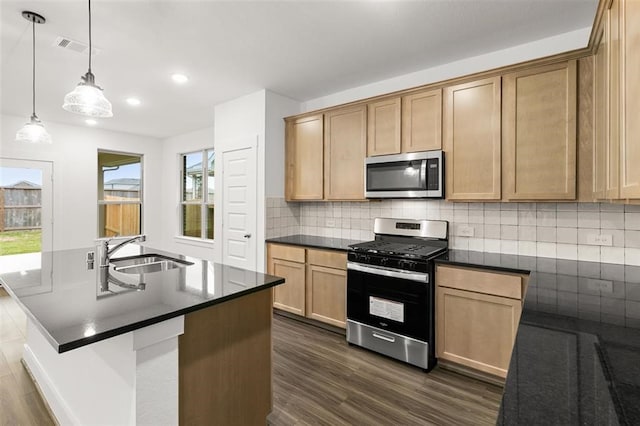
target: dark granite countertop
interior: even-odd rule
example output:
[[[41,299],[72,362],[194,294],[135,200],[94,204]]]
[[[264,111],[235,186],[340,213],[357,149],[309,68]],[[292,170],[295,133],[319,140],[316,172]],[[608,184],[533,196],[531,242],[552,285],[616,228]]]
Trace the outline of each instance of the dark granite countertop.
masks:
[[[315,236],[298,234],[288,236],[266,239],[266,243],[276,243],[300,246],[324,249],[347,251],[349,247],[347,246],[354,244],[360,243],[363,241],[346,239]]]
[[[126,274],[114,271],[111,266],[107,275],[98,266],[89,271],[85,260],[88,251],[95,251],[95,247],[82,249],[46,252],[21,256],[12,262],[13,267],[4,268],[0,274],[0,281],[13,298],[17,300],[31,319],[56,350],[61,353],[233,299],[283,283],[285,279],[195,258],[168,253],[160,250],[129,244],[117,252],[116,258],[146,253],[159,253],[193,262],[191,266],[156,273],[136,274]]]
[[[634,266],[455,250],[437,259],[437,263],[486,268],[509,272],[530,273],[529,283],[505,386],[498,422],[503,425],[583,425],[606,424],[640,424],[640,267]]]

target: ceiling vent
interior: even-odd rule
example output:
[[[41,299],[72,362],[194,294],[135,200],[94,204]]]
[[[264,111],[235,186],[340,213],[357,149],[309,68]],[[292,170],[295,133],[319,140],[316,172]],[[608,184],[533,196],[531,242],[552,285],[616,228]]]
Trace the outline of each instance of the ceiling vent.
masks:
[[[87,44],[64,37],[58,36],[53,44],[55,46],[78,53],[87,53],[89,46]],[[94,47],[91,55],[96,55],[101,51]]]

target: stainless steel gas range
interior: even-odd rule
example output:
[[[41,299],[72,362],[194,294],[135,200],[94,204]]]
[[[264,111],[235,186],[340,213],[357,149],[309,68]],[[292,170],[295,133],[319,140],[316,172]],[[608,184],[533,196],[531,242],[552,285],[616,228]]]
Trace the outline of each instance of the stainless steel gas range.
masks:
[[[350,246],[347,267],[347,342],[354,344],[429,370],[435,366],[434,305],[435,292],[433,258],[448,250],[448,221],[438,221],[376,218],[374,224],[375,240]]]

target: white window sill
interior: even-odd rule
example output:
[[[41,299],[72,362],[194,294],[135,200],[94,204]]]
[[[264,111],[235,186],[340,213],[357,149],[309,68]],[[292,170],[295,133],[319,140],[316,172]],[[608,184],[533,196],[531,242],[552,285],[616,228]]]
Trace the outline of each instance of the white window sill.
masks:
[[[175,236],[174,239],[175,243],[190,245],[205,248],[212,249],[214,246],[214,240],[204,240],[200,238],[189,237],[181,236]]]

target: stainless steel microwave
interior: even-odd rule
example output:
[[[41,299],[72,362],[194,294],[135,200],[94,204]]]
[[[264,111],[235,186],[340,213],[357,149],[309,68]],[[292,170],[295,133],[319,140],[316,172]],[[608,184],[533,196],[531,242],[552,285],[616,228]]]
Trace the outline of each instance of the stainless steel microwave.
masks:
[[[440,150],[399,154],[368,157],[365,161],[365,198],[444,198],[444,153]]]

